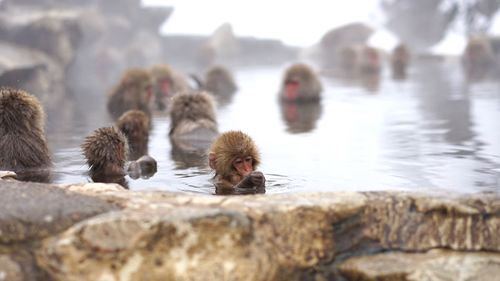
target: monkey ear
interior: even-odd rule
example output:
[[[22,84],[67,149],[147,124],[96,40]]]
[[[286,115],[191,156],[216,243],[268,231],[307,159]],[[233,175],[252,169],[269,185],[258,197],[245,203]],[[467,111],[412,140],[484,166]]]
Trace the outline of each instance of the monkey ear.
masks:
[[[216,163],[216,156],[214,152],[210,152],[208,156],[209,164],[210,168],[215,169]]]

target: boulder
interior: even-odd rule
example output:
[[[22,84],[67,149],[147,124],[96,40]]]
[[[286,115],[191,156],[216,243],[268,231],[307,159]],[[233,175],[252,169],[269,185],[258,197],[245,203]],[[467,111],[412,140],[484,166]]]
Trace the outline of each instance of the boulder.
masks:
[[[432,250],[424,253],[409,253],[395,252],[351,258],[344,262],[339,266],[341,274],[349,280],[370,281],[385,281],[400,280],[415,281],[424,280],[443,281],[447,280],[462,281],[472,280],[483,281],[492,281],[497,280],[500,273],[500,254],[496,253],[482,252],[472,252],[468,253],[445,250]]]
[[[23,183],[11,180],[0,180],[0,189],[2,193],[0,201],[0,280],[52,280],[45,272],[39,268],[34,258],[33,252],[39,247],[41,239],[52,236],[85,219],[108,211],[120,209],[117,205],[102,200],[98,198],[70,192],[53,186],[31,183]]]

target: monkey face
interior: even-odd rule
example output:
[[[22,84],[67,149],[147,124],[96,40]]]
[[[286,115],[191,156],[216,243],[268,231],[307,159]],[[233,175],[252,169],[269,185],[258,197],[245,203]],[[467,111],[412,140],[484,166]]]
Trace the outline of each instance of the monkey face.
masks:
[[[159,83],[161,92],[164,97],[168,97],[170,94],[172,86],[172,81],[168,78],[162,78],[164,79],[160,79]]]
[[[153,92],[152,85],[148,83],[144,87],[144,95],[146,103],[149,103],[151,101]]]
[[[285,82],[285,93],[287,100],[293,101],[297,99],[299,95],[300,83],[298,79],[287,79]]]
[[[246,156],[244,157],[237,157],[233,160],[232,165],[239,175],[244,176],[242,177],[249,175],[253,170],[253,158],[250,156]]]

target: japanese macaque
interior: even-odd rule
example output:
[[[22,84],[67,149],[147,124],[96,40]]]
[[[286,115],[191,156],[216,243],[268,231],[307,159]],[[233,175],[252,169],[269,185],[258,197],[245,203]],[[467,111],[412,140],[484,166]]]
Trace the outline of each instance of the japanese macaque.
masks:
[[[479,79],[483,78],[492,72],[495,66],[495,56],[490,42],[486,38],[478,36],[470,38],[466,46],[462,56],[463,66],[464,64],[465,71],[468,77],[474,79]]]
[[[357,70],[357,64],[358,56],[357,51],[354,47],[350,46],[346,46],[342,48],[341,48],[339,52],[339,60],[338,58],[340,68],[342,72],[351,76],[355,74]]]
[[[211,143],[218,135],[218,127],[216,119],[215,104],[212,96],[206,92],[187,92],[176,95],[173,99],[169,109],[171,118],[170,130],[169,134],[172,147],[172,157],[178,166],[182,168],[196,166],[200,166],[200,162],[206,157],[206,152]]]
[[[107,107],[112,117],[116,120],[125,112],[129,110],[140,110],[144,112],[149,116],[151,116],[149,106],[152,96],[152,82],[151,75],[147,71],[140,69],[130,69],[123,75],[119,83],[113,89],[108,99]]]
[[[220,135],[211,145],[208,156],[209,166],[215,171],[215,175],[214,179],[216,188],[224,190],[231,189],[259,189],[263,190],[265,187],[265,178],[262,172],[256,171],[256,169],[260,163],[260,154],[253,140],[247,135],[240,131],[229,131]]]
[[[210,92],[216,96],[226,96],[231,95],[237,90],[237,86],[232,75],[228,69],[223,66],[220,65],[209,68],[205,74],[203,89]]]
[[[308,65],[299,63],[290,66],[286,71],[283,78],[279,95],[281,100],[288,102],[300,102],[319,101],[322,90],[322,86],[320,81],[313,70]]]
[[[393,50],[390,58],[392,74],[393,78],[398,79],[402,79],[406,78],[406,73],[407,69],[410,59],[410,55],[406,45],[402,44],[397,45]]]
[[[166,110],[168,102],[176,93],[191,89],[186,79],[180,74],[176,72],[173,68],[166,64],[158,64],[153,66],[150,70],[153,80],[153,92],[155,103],[156,108],[160,110]]]
[[[379,74],[381,70],[382,63],[380,51],[375,48],[367,45],[360,46],[360,51],[358,57],[358,64],[359,70],[361,74]]]
[[[50,171],[52,164],[44,130],[45,115],[42,106],[36,97],[22,90],[5,87],[0,87],[0,170],[5,170],[15,172],[18,180],[25,181],[50,182]]]
[[[138,110],[130,110],[126,112],[117,120],[116,125],[120,130],[126,137],[128,141],[129,147],[129,160],[135,160],[144,155],[148,154],[148,149],[149,133],[151,125],[150,123],[150,119],[147,114],[142,111]]]
[[[178,94],[172,99],[172,103],[169,109],[171,120],[169,135],[173,138],[184,139],[205,139],[208,137],[212,137],[218,134],[218,127],[216,119],[215,107],[215,103],[212,96],[206,92],[201,91],[201,92],[196,91],[194,92],[186,92]]]
[[[124,134],[117,127],[104,127],[96,130],[93,133],[86,137],[84,142],[81,146],[88,165],[90,169],[89,174],[94,182],[118,183],[128,189],[128,185],[124,177],[126,176],[125,166],[128,153],[128,143]]]

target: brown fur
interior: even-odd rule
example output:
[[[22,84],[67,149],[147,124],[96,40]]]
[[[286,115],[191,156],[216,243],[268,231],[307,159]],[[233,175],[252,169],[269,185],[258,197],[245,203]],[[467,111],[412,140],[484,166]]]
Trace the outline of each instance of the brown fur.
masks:
[[[205,77],[205,82],[204,89],[216,95],[231,95],[237,90],[237,86],[235,82],[233,77],[228,69],[222,66],[213,66],[206,72]]]
[[[187,81],[170,66],[166,64],[158,64],[151,67],[150,71],[153,81],[153,96],[155,101],[155,105],[161,110],[164,110],[166,107],[168,99],[173,97],[176,93],[188,90],[189,88]],[[167,96],[162,92],[161,85],[161,81],[165,79],[168,80],[170,84],[170,91]]]
[[[105,127],[95,130],[93,133],[86,137],[84,142],[81,147],[90,170],[90,174],[93,179],[109,176],[125,176],[124,168],[128,152],[128,145],[126,137],[120,130],[115,127]]]
[[[212,144],[209,151],[209,154],[215,156],[209,166],[214,169],[216,173],[216,178],[219,176],[235,185],[241,179],[232,165],[233,160],[237,157],[250,156],[253,158],[253,170],[256,170],[260,163],[260,154],[253,140],[246,134],[240,131],[229,131],[220,135]]]
[[[129,154],[129,160],[134,160],[148,153],[148,145],[150,125],[150,118],[143,112],[139,110],[129,110],[120,117],[116,123],[116,125],[120,130],[127,138],[129,146],[130,153]]]
[[[201,128],[207,129],[216,133],[217,131],[217,125],[215,109],[215,105],[212,96],[205,92],[197,92],[189,93],[185,92],[177,95],[173,98],[170,110],[171,123],[169,135],[173,136],[185,134]]]
[[[111,92],[108,101],[107,106],[108,110],[114,119],[119,118],[125,111],[135,109],[144,111],[149,116],[151,116],[148,101],[148,91],[151,91],[152,81],[150,74],[146,71],[141,69],[130,69],[124,73],[120,81]]]
[[[466,72],[469,77],[476,78],[481,78],[486,75],[490,73],[494,68],[494,64],[495,58],[493,50],[490,42],[486,38],[479,36],[475,36],[470,38],[465,48],[462,59],[465,67]]]
[[[404,44],[399,44],[393,49],[391,57],[391,63],[392,73],[393,77],[399,78],[403,78],[406,77],[406,70],[410,60],[410,56],[409,52],[407,48]]]
[[[380,73],[381,69],[381,56],[379,50],[373,47],[364,45],[360,47],[359,64],[359,69],[362,74],[376,74]]]
[[[42,106],[36,97],[22,90],[4,87],[0,87],[0,170],[8,170],[16,172],[20,180],[49,182],[49,169],[52,165],[46,140],[44,129],[44,123],[45,115]]]
[[[320,95],[322,91],[322,86],[320,81],[312,69],[308,65],[301,63],[296,63],[287,68],[284,75],[282,82],[280,93],[280,98],[286,101],[288,100],[286,96],[285,90],[285,86],[288,81],[296,81],[300,83],[299,93],[296,101],[317,101],[320,99]]]

